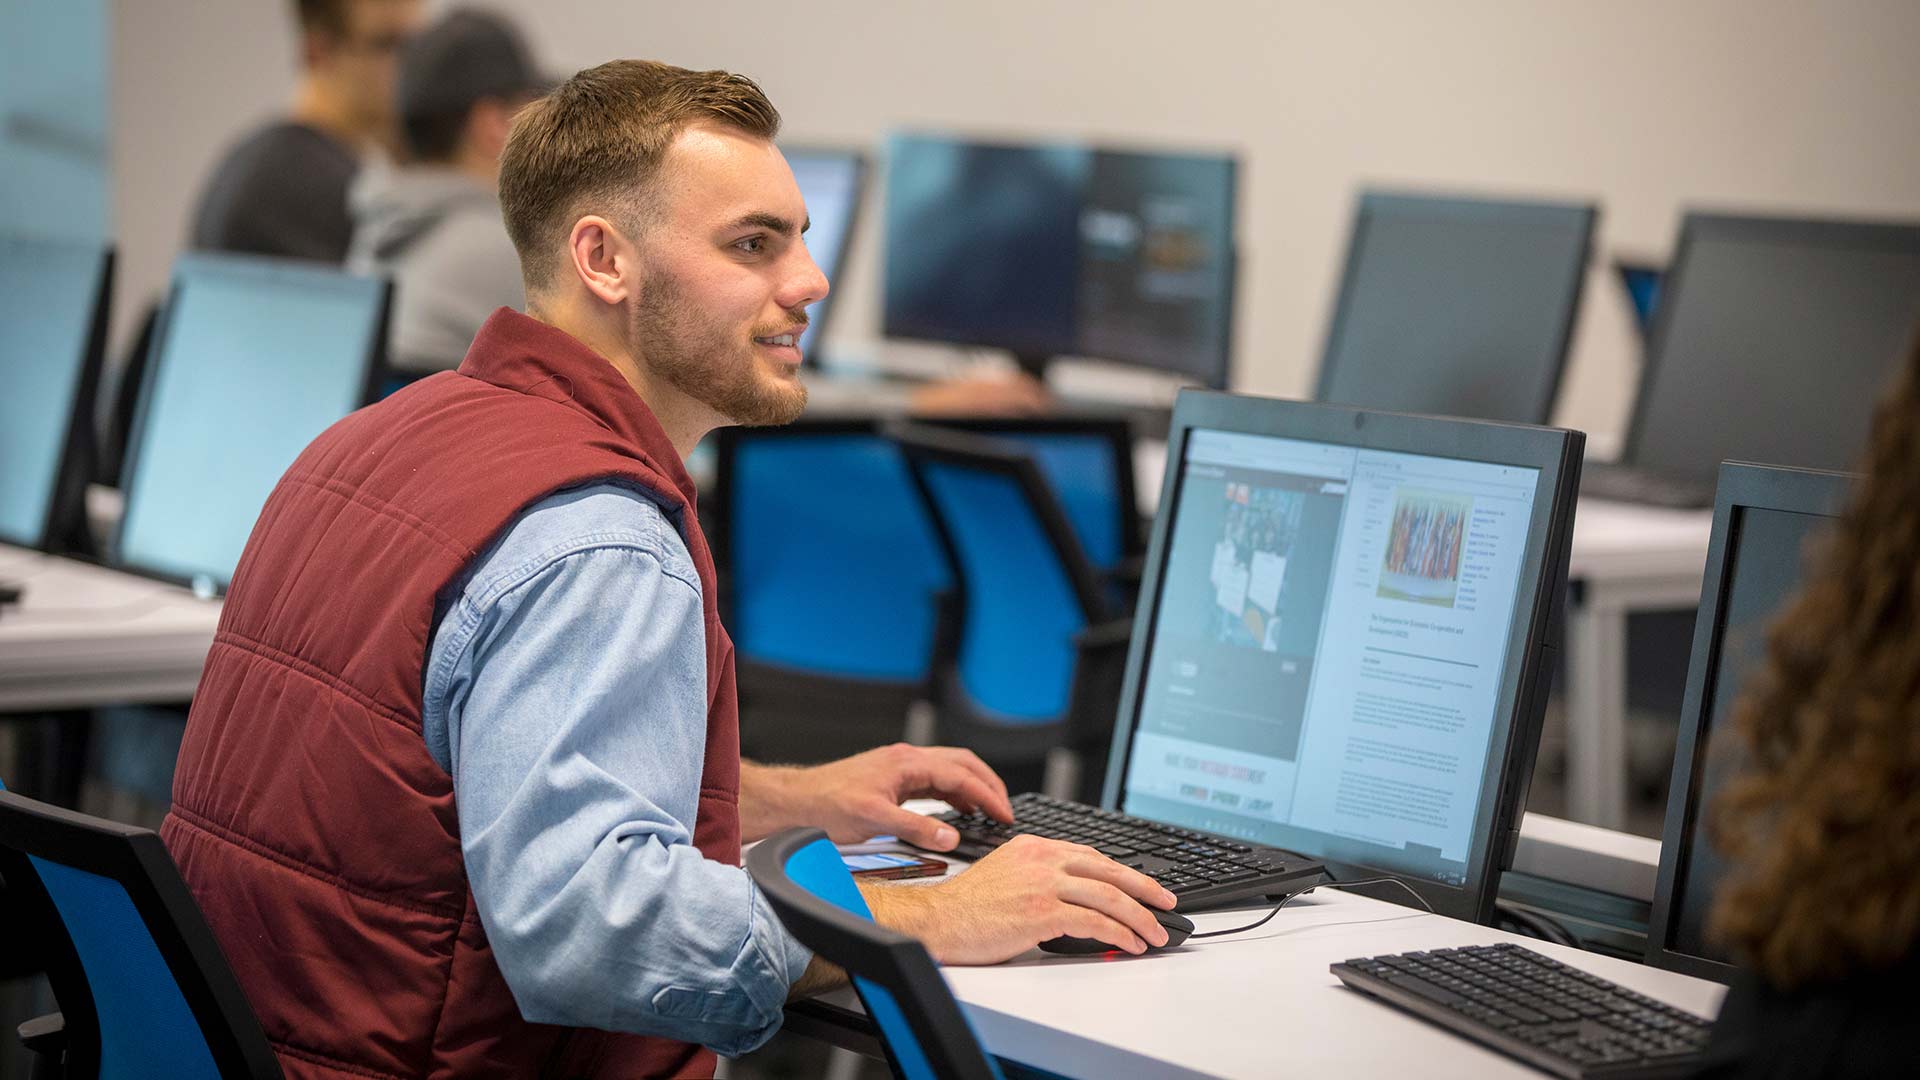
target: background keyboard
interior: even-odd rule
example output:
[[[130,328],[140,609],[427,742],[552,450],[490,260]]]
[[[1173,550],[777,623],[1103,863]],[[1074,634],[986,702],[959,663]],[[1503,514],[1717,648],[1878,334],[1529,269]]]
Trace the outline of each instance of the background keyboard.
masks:
[[[1348,985],[1555,1075],[1571,1078],[1689,1076],[1702,1066],[1711,1022],[1512,943],[1355,959],[1332,965],[1330,971]]]
[[[1005,825],[978,813],[949,812],[938,817],[954,825],[962,837],[953,854],[977,860],[1014,836],[1026,834],[1084,844],[1152,877],[1176,896],[1182,909],[1253,897],[1284,896],[1326,879],[1322,864],[1291,853],[1138,818],[1092,806],[1030,793],[1014,797],[1015,824]]]

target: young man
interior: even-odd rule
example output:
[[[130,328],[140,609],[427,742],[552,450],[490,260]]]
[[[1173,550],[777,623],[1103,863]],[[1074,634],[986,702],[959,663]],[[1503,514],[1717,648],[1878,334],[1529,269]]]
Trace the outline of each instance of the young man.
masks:
[[[482,12],[456,9],[411,39],[400,57],[397,102],[405,165],[364,169],[350,194],[354,231],[346,265],[359,273],[385,273],[396,282],[388,360],[409,377],[456,368],[483,322],[496,308],[525,306],[519,261],[502,223],[497,194],[499,163],[514,112],[547,88],[517,32],[501,18]]]
[[[206,184],[191,225],[189,241],[192,248],[293,257],[339,263],[345,258],[352,230],[347,208],[347,191],[364,155],[390,151],[395,144],[393,96],[398,51],[420,22],[421,0],[297,0],[302,70],[291,114],[252,132],[227,152]]]
[[[1000,780],[966,751],[891,746],[809,770],[771,768],[740,761],[731,642],[718,622],[711,561],[681,459],[714,426],[788,422],[804,405],[795,338],[827,283],[801,243],[807,210],[774,141],[779,117],[756,86],[740,76],[624,60],[579,73],[517,118],[501,164],[501,205],[523,269],[530,312],[496,311],[457,372],[434,375],[335,425],[303,453],[268,500],[237,571],[183,744],[165,837],[291,1076],[711,1076],[711,1048],[741,1053],[771,1035],[789,996],[833,984],[835,975],[790,939],[738,865],[740,844],[793,824],[817,824],[843,842],[889,832],[941,849],[958,839],[946,825],[903,811],[900,800],[923,793],[1011,817]],[[877,919],[920,937],[944,963],[998,963],[1058,934],[1096,937],[1133,952],[1166,940],[1146,905],[1173,906],[1158,884],[1085,848],[1021,837],[943,885],[867,889]]]

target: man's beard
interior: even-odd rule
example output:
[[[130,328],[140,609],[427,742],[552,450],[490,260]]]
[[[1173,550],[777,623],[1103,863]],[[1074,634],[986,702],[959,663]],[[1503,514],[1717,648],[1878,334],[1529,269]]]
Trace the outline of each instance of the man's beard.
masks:
[[[702,323],[682,300],[680,287],[668,274],[651,274],[630,318],[631,347],[645,359],[648,369],[688,396],[699,401],[735,423],[746,426],[769,426],[789,423],[798,418],[807,402],[807,389],[797,378],[781,379],[765,371],[752,341],[736,339],[727,327]],[[773,334],[785,333],[787,326],[772,330]]]

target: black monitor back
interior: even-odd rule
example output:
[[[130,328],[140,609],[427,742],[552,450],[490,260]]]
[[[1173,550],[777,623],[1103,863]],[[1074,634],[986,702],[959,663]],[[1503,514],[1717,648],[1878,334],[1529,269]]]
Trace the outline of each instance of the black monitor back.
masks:
[[[1734,970],[1731,957],[1707,939],[1706,921],[1726,865],[1709,843],[1704,825],[1707,807],[1739,762],[1728,735],[1733,705],[1745,684],[1764,663],[1769,630],[1804,578],[1808,543],[1820,536],[1840,510],[1854,475],[1729,463],[1720,470],[1712,534],[1682,708],[1646,956],[1648,964],[1727,982]]]
[[[0,236],[0,542],[63,552],[91,552],[85,525],[84,492],[92,471],[94,428],[92,418],[105,345],[113,266],[113,249],[100,244]]]
[[[1739,460],[1832,470],[1850,468],[1863,444],[1873,405],[1891,377],[1920,320],[1920,224],[1863,223],[1689,213],[1684,221],[1676,257],[1662,289],[1654,329],[1623,454],[1625,463],[1661,476],[1703,487],[1713,482],[1721,461]]]
[[[1382,409],[1537,424],[1550,420],[1581,295],[1597,209],[1591,204],[1551,204],[1369,192],[1360,197],[1339,294],[1323,354],[1317,397],[1322,401]]]
[[[888,142],[884,331],[890,337],[1002,348],[1036,371],[1055,355],[1083,356],[1150,367],[1211,387],[1226,386],[1233,302],[1236,162],[1227,156],[1129,152],[1077,144],[990,144],[922,134],[900,134]]]

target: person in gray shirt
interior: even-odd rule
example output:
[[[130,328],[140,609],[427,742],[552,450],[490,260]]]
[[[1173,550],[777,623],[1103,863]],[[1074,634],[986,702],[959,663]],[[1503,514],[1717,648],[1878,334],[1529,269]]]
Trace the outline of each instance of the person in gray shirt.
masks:
[[[355,272],[385,274],[395,281],[395,295],[390,327],[389,362],[402,379],[457,368],[481,323],[498,307],[522,308],[526,302],[519,261],[504,226],[497,195],[499,160],[514,113],[551,84],[536,72],[519,33],[499,17],[471,10],[453,10],[409,42],[401,57],[395,96],[406,163],[368,167],[356,181],[349,200],[355,226],[346,264]]]

